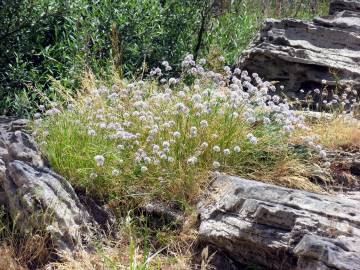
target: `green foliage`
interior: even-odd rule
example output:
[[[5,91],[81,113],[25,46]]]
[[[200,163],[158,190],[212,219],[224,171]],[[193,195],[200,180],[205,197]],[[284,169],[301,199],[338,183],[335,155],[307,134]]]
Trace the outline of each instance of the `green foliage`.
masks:
[[[218,17],[212,19],[210,23],[209,30],[206,36],[205,41],[206,47],[204,48],[202,53],[204,57],[209,54],[211,55],[215,53],[223,55],[228,63],[233,63],[243,50],[249,45],[260,25],[263,18],[260,9],[254,7],[254,2],[244,1],[239,1],[230,9],[225,13]]]
[[[58,95],[51,85],[51,78],[59,80],[67,88],[74,89],[78,88],[78,83],[84,69],[90,69],[99,75],[106,75],[110,73],[112,64],[111,53],[114,45],[120,49],[122,68],[125,74],[137,73],[143,62],[154,65],[164,58],[178,60],[187,50],[191,50],[191,40],[193,34],[196,30],[198,14],[202,6],[202,1],[191,0],[181,1],[167,1],[149,0],[105,1],[67,0],[63,1],[49,0],[34,1],[30,0],[8,0],[1,3],[1,16],[5,19],[1,22],[0,33],[0,59],[1,63],[0,74],[0,110],[6,113],[25,114],[35,109],[34,104],[43,102],[39,93],[43,93],[51,99],[56,101]],[[119,40],[112,40],[111,29],[113,24]]]
[[[278,9],[278,4],[290,2],[282,0],[255,1],[251,0],[237,1],[230,5],[230,1],[196,0],[122,0],[93,0],[5,0],[0,2],[0,87],[0,113],[28,115],[37,110],[38,106],[48,100],[58,101],[59,95],[52,83],[54,79],[72,91],[78,88],[80,79],[86,70],[90,70],[103,78],[107,78],[114,70],[121,75],[133,77],[147,72],[149,67],[157,66],[161,60],[167,60],[172,63],[180,63],[179,59],[189,52],[206,57],[215,50],[224,55],[228,63],[232,63],[253,37],[263,19],[267,16],[283,17],[288,15],[303,18],[310,18],[316,13],[321,13],[327,6],[327,1],[314,1],[319,3],[313,13],[309,7],[311,1],[293,1],[291,6],[282,5]],[[218,11],[214,11],[215,4],[220,6]],[[179,67],[173,71],[179,71]]]
[[[56,78],[60,78],[65,85],[73,84],[73,79],[76,73],[74,70],[76,67],[76,58],[73,52],[74,41],[71,40],[71,35],[67,35],[65,30],[69,23],[66,18],[71,17],[71,10],[75,9],[75,4],[70,1],[62,1],[44,0],[40,1],[24,0],[7,0],[1,2],[0,7],[1,12],[0,41],[0,109],[6,113],[12,113],[25,114],[33,109],[34,103],[43,101],[35,89],[52,98],[56,95],[55,90],[51,88],[51,83],[50,76]]]

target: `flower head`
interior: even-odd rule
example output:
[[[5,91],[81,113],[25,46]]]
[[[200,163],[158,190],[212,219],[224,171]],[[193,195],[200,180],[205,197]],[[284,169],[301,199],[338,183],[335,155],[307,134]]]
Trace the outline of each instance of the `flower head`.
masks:
[[[212,150],[215,152],[220,152],[221,148],[220,150],[220,147],[216,145],[217,146],[214,146]]]
[[[175,138],[179,138],[181,135],[182,134],[178,131],[174,131],[176,132],[173,132],[173,137]]]
[[[141,166],[141,168],[140,169],[142,173],[144,173],[148,171],[148,168],[145,166]]]
[[[247,134],[247,138],[248,138],[251,144],[257,144],[257,139],[252,133],[248,133],[250,134]]]
[[[96,155],[94,158],[97,166],[100,167],[104,166],[105,159],[104,156],[100,155]]]
[[[325,159],[326,159],[327,156],[326,151],[322,150],[319,152],[319,154],[320,158]]]
[[[239,146],[235,146],[234,148],[234,152],[239,153],[241,150]]]
[[[92,129],[89,129],[88,131],[88,135],[93,137],[96,136],[96,131]]]
[[[225,156],[231,155],[229,154],[231,153],[230,149],[224,149],[224,151],[223,151]]]
[[[218,161],[214,161],[213,164],[213,168],[217,169],[221,166],[219,162]]]
[[[190,165],[195,165],[197,161],[197,157],[193,156],[189,158],[188,157],[187,163]]]
[[[115,169],[113,169],[112,172],[112,176],[118,176],[120,174],[119,170]]]
[[[204,128],[208,127],[208,122],[206,120],[202,120],[200,123],[200,125],[203,129]]]

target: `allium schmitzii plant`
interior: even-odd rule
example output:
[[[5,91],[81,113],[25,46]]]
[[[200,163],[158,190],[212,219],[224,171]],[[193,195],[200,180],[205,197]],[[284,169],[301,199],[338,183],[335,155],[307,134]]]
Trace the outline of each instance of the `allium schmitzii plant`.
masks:
[[[172,69],[166,60],[151,72],[153,78],[146,81],[123,82],[115,84],[110,88],[103,86],[93,88],[84,93],[66,109],[52,108],[44,112],[45,117],[36,120],[34,133],[53,166],[75,186],[101,198],[111,199],[148,198],[155,197],[160,199],[192,201],[212,174],[227,173],[241,175],[254,178],[261,174],[265,180],[291,158],[288,142],[293,131],[297,129],[306,129],[301,116],[296,116],[279,96],[271,94],[277,90],[271,83],[264,81],[256,74],[251,75],[239,69],[232,70],[226,65],[221,73],[205,69],[206,61],[202,59],[196,64],[191,54],[182,63],[182,75],[178,78],[165,79],[163,74]]]

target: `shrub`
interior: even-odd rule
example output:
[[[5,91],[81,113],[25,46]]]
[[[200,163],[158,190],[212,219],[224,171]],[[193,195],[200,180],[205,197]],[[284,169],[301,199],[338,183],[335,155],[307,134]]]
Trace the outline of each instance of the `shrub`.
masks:
[[[5,0],[0,3],[1,20],[0,25],[0,113],[26,115],[38,109],[37,104],[42,104],[47,97],[54,102],[60,97],[52,83],[53,79],[60,81],[70,93],[77,90],[84,70],[90,70],[105,79],[109,78],[113,71],[129,77],[146,73],[148,66],[152,66],[162,59],[167,59],[173,64],[178,63],[187,52],[194,52],[196,56],[208,57],[208,53],[223,54],[227,62],[231,63],[249,43],[265,16],[284,16],[311,17],[309,6],[311,1],[292,1],[292,5],[286,5],[284,1],[269,1],[265,4],[260,4],[264,1],[235,1],[231,6],[229,1],[201,1],[197,0],[167,1],[154,0],[94,1],[81,0],[71,1],[41,0],[37,1],[27,0]],[[319,7],[326,6],[326,1],[319,1]],[[180,72],[180,67],[174,66],[174,72]],[[273,10],[282,10],[278,15]],[[314,13],[324,10],[318,8]]]
[[[98,1],[89,3],[85,0],[69,1],[42,0],[38,1],[21,0],[17,1],[6,1],[1,4],[4,8],[1,15],[5,18],[2,22],[0,36],[1,65],[0,80],[0,109],[6,113],[24,114],[38,109],[32,105],[43,102],[40,94],[44,94],[52,100],[57,100],[58,94],[51,84],[52,78],[59,80],[67,89],[72,90],[78,87],[78,82],[85,68],[104,76],[110,74],[112,63],[125,74],[134,73],[141,73],[144,62],[152,64],[164,57],[176,60],[186,51],[191,51],[192,41],[192,36],[197,27],[197,18],[204,2],[194,0],[178,1],[138,0],[116,1]]]
[[[5,113],[15,113],[24,115],[28,112],[38,109],[34,105],[38,102],[44,102],[38,93],[42,93],[52,99],[56,99],[56,92],[51,86],[51,77],[61,79],[62,83],[67,86],[71,85],[76,87],[74,80],[77,70],[77,57],[74,38],[68,31],[75,18],[76,1],[65,1],[43,0],[39,1],[23,0],[9,1],[1,1],[0,8],[1,12],[0,39],[0,112]]]

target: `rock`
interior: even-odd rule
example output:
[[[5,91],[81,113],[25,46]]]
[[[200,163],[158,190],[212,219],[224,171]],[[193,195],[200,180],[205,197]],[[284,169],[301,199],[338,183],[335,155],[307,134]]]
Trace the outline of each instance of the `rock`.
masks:
[[[350,192],[349,192],[342,194],[341,195],[350,199],[360,201],[360,191],[352,191]]]
[[[284,91],[289,97],[304,99],[307,93],[316,88],[323,89],[322,80],[326,80],[328,89],[350,86],[354,90],[360,90],[360,18],[359,1],[336,0],[331,3],[331,15],[323,18],[317,18],[312,22],[290,19],[277,20],[271,19],[267,20],[258,37],[247,51],[243,53],[236,66],[248,70],[250,74],[255,72],[268,81],[276,81],[285,86]]]
[[[335,241],[331,240],[315,235],[305,235],[299,243],[295,248],[294,251],[297,256],[299,256],[299,269],[306,270],[318,269],[320,265],[320,269],[359,269],[360,258],[358,254],[355,257],[353,253],[348,252],[348,246],[345,244],[348,240],[350,245],[359,246],[360,242],[352,240],[344,239],[340,241]]]
[[[71,255],[76,251],[83,248],[83,244],[88,244],[88,239],[92,234],[90,227],[92,219],[88,212],[82,204],[71,186],[65,179],[51,170],[42,156],[31,136],[24,131],[27,122],[23,120],[18,120],[2,118],[0,120],[0,203],[5,204],[9,213],[21,230],[26,233],[38,229],[45,229],[49,234],[55,249],[61,252],[66,252]]]
[[[329,170],[332,179],[331,186],[327,186],[333,190],[346,191],[354,191],[360,189],[360,175],[358,170],[359,168],[360,153],[354,153],[346,151],[340,150],[328,150],[327,153],[328,160],[331,164]]]
[[[357,0],[334,0],[330,2],[329,14],[332,15],[336,13],[336,12],[340,12],[345,10],[347,11],[360,12],[360,2]]]
[[[24,119],[16,119],[12,121],[11,121],[9,126],[8,129],[9,132],[14,132],[18,130],[22,130],[25,129],[27,124],[28,124],[28,120]]]
[[[28,232],[39,225],[44,225],[51,236],[57,250],[71,252],[81,247],[82,243],[82,236],[90,237],[91,233],[87,223],[90,223],[90,217],[81,204],[72,188],[66,180],[46,168],[34,167],[20,160],[14,160],[9,163],[7,170],[7,174],[3,185],[6,194],[11,215],[16,221],[23,231]],[[44,220],[43,224],[39,222]]]
[[[220,250],[227,253],[231,258],[242,264],[254,264],[270,269],[304,270],[309,269],[332,269],[353,270],[360,269],[360,210],[358,206],[358,201],[345,197],[311,193],[297,190],[289,189],[235,177],[221,175],[215,179],[206,197],[199,202],[198,209],[200,222],[199,233],[199,238],[201,242],[215,246]]]
[[[0,206],[3,205],[5,205],[7,203],[6,196],[5,192],[3,191],[4,190],[0,191]]]
[[[314,19],[314,22],[318,25],[326,27],[335,27],[339,29],[343,29],[345,31],[359,32],[360,30],[360,21],[358,13],[356,13],[349,11],[340,11],[342,12],[337,12],[333,15],[328,16],[321,18],[319,17]]]

